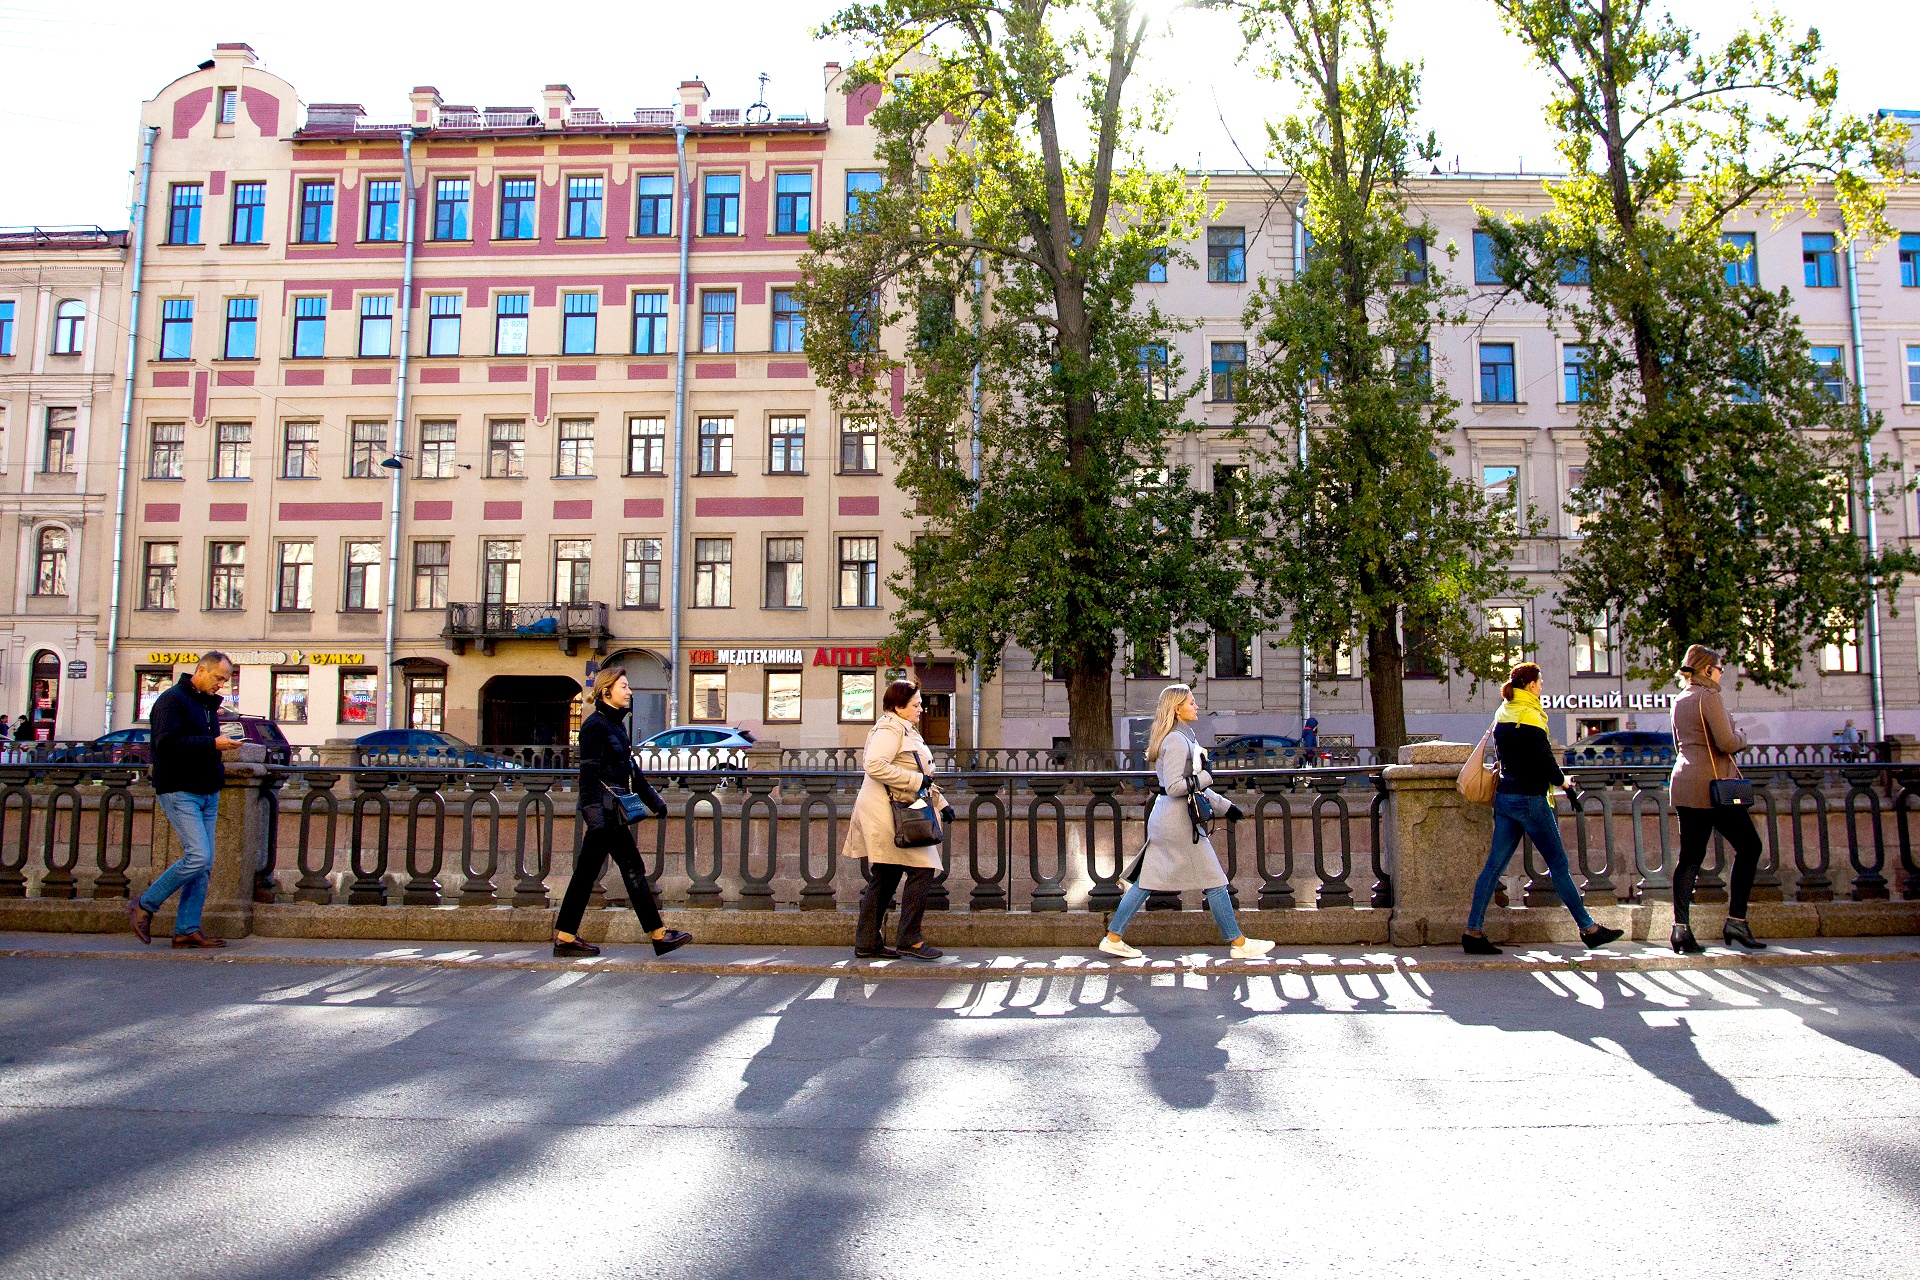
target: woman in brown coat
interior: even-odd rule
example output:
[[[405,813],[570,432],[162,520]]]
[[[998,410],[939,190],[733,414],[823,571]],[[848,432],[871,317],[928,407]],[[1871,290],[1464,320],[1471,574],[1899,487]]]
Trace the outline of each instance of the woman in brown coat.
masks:
[[[899,848],[895,843],[890,799],[910,800],[934,771],[933,756],[917,729],[923,705],[917,683],[904,679],[891,682],[883,694],[882,714],[868,736],[863,755],[864,778],[856,798],[842,856],[869,861],[869,880],[862,897],[855,947],[856,957],[866,959],[909,957],[924,960],[936,960],[944,954],[924,941],[921,932],[928,891],[943,864],[939,847]],[[895,948],[883,945],[883,923],[904,878]],[[953,817],[937,788],[930,789],[930,803],[942,812],[943,824]]]
[[[1765,945],[1754,937],[1745,918],[1762,846],[1747,809],[1713,805],[1710,786],[1715,779],[1740,778],[1733,756],[1748,745],[1746,739],[1729,718],[1719,686],[1724,667],[1718,653],[1697,644],[1689,647],[1679,674],[1687,687],[1671,708],[1676,755],[1670,781],[1670,798],[1679,816],[1681,843],[1672,883],[1674,923],[1670,941],[1675,952],[1703,952],[1691,929],[1690,914],[1696,880],[1713,833],[1717,830],[1734,850],[1727,917],[1722,931],[1726,944],[1758,949]]]

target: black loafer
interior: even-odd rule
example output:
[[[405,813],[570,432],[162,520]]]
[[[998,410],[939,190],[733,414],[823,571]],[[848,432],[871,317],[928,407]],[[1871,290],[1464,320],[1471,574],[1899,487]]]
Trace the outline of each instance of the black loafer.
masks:
[[[902,953],[892,947],[883,946],[876,948],[855,948],[854,954],[856,958],[869,960],[882,959],[896,959],[901,957]]]
[[[1502,950],[1483,935],[1477,935],[1463,932],[1461,936],[1461,945],[1464,953],[1474,955],[1502,955]]]
[[[693,941],[693,935],[685,931],[669,929],[663,937],[650,940],[657,956],[667,954]]]
[[[898,952],[902,957],[925,961],[932,961],[944,957],[944,952],[923,941],[912,946],[900,948]]]
[[[558,958],[585,958],[601,955],[601,948],[582,939],[577,938],[571,941],[556,940],[553,944],[552,954]]]
[[[1597,924],[1594,929],[1581,933],[1583,945],[1589,949],[1598,949],[1622,938],[1625,933],[1621,930]]]

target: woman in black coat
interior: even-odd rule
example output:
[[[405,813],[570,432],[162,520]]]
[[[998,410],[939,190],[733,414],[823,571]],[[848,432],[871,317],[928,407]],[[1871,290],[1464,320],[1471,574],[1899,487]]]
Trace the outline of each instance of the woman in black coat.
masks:
[[[588,827],[558,914],[552,954],[558,957],[598,956],[600,948],[576,936],[586,904],[610,854],[627,886],[630,901],[657,954],[663,955],[693,940],[691,933],[665,928],[630,827],[624,820],[616,793],[636,793],[654,816],[665,816],[666,804],[634,764],[626,723],[633,695],[625,672],[617,667],[600,671],[592,689],[596,708],[579,729],[580,778],[577,801],[578,817]]]

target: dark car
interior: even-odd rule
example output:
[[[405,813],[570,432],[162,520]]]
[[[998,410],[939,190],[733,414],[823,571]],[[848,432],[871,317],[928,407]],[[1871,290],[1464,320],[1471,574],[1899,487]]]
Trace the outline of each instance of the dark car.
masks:
[[[520,765],[474,746],[448,733],[413,729],[374,730],[355,739],[362,765],[445,766],[468,768],[519,769]]]
[[[1674,739],[1670,732],[1627,730],[1598,733],[1580,739],[1563,753],[1563,763],[1570,765],[1609,764],[1638,765],[1669,765],[1674,757]]]
[[[278,725],[270,720],[259,717],[223,713],[220,718],[220,730],[223,735],[266,748],[266,759],[268,763],[287,764],[291,762],[292,746]]]
[[[1276,768],[1297,767],[1304,762],[1298,738],[1277,734],[1243,734],[1219,740],[1209,753],[1209,759],[1215,766],[1250,768]]]
[[[151,734],[149,728],[140,726],[110,732],[88,742],[70,742],[53,744],[42,758],[51,763],[147,763],[150,759]]]

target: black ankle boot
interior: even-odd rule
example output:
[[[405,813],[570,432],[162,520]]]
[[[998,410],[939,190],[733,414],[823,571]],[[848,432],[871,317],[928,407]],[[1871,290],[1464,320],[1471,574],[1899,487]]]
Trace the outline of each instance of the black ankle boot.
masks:
[[[1672,927],[1670,938],[1672,949],[1677,953],[1702,953],[1706,949],[1696,940],[1689,924],[1676,924]]]
[[[1764,949],[1767,945],[1755,938],[1746,920],[1736,920],[1729,918],[1723,923],[1723,940],[1727,946],[1738,945],[1752,950]]]
[[[1472,955],[1495,955],[1502,954],[1502,949],[1495,945],[1486,936],[1462,932],[1461,945],[1464,953]]]

